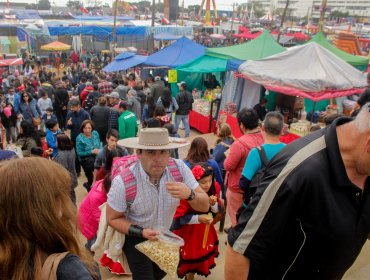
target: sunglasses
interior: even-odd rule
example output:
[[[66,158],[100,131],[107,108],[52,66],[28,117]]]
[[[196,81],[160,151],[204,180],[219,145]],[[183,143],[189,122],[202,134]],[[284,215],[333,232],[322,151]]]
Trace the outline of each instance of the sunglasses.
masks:
[[[25,98],[26,96],[28,98],[30,96],[27,95],[22,96]]]

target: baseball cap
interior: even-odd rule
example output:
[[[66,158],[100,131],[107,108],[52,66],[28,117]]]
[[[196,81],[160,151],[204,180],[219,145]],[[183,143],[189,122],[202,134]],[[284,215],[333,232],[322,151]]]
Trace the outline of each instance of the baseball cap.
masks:
[[[184,81],[179,82],[181,83],[177,83],[177,84],[179,87],[183,85],[184,83],[186,86],[186,82]]]
[[[113,92],[107,95],[109,97],[115,98],[119,98],[119,94],[117,92]]]
[[[160,81],[161,79],[161,77],[159,76],[155,76],[154,80],[156,81]]]

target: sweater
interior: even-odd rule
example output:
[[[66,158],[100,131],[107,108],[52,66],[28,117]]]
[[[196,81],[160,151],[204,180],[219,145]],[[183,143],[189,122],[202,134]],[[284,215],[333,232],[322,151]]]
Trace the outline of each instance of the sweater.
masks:
[[[227,182],[228,190],[234,192],[243,193],[239,186],[239,182],[246,160],[251,149],[255,147],[260,146],[264,143],[264,138],[262,132],[246,134],[234,141],[230,148],[230,151],[224,162],[224,167],[227,172],[226,176],[227,178]]]
[[[89,192],[85,197],[82,202],[79,209],[78,218],[78,222],[79,228],[84,236],[89,240],[93,239],[96,234],[97,234],[101,212],[99,208],[100,205],[107,201],[107,195],[104,189],[102,184],[104,180],[99,180],[94,184]]]
[[[50,108],[54,107],[52,106],[52,102],[50,98],[42,99],[44,98],[39,98],[37,102],[37,103],[43,117],[46,113],[46,111],[49,107]]]
[[[58,150],[58,154],[56,156],[53,160],[61,165],[66,169],[68,170],[71,176],[71,186],[72,188],[76,188],[78,184],[76,171],[75,166],[75,157],[76,157],[74,148],[71,150]]]
[[[95,130],[91,132],[91,137],[87,137],[82,133],[79,134],[76,140],[76,148],[77,154],[80,158],[82,157],[86,157],[92,155],[92,150],[95,149],[100,149],[101,145],[99,135]]]

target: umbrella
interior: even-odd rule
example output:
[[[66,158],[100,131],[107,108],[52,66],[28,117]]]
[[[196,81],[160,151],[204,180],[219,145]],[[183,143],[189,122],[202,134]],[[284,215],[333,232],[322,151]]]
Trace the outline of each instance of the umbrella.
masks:
[[[69,50],[72,47],[69,45],[65,44],[58,41],[54,41],[54,42],[41,46],[41,48],[42,50],[57,51]]]

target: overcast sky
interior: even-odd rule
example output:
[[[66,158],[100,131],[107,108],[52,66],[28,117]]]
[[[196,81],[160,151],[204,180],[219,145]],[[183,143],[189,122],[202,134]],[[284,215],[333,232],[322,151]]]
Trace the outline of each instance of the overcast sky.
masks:
[[[231,8],[234,2],[235,3],[239,3],[237,4],[249,2],[246,0],[216,0],[216,7],[219,6],[226,6]],[[185,6],[198,4],[199,5],[200,5],[202,1],[200,0],[184,0],[184,4]],[[68,0],[49,0],[52,5],[62,5],[64,6]],[[18,2],[16,3],[22,2],[22,3],[26,2],[31,3],[36,3],[39,1],[37,0],[27,0],[29,1],[21,0],[9,0],[11,6],[12,1],[13,2]],[[112,1],[110,0],[101,0],[103,4],[108,3],[111,7]],[[130,0],[132,1],[127,1],[130,2],[139,2],[142,0]],[[89,0],[83,0],[84,4],[87,5],[88,1]],[[182,3],[182,0],[179,0],[179,4],[181,7]],[[6,0],[0,0],[0,2],[6,2]],[[156,0],[156,3],[158,3],[158,0]],[[163,0],[160,1],[163,3]],[[152,0],[147,0],[150,1]]]

